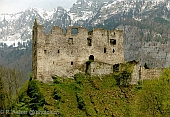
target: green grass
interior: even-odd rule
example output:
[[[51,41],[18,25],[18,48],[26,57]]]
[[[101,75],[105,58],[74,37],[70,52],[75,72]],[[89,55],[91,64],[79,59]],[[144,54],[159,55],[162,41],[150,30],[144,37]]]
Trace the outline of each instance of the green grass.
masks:
[[[65,79],[58,77],[54,78],[59,82],[54,83],[50,85],[46,84],[36,81],[34,81],[45,98],[45,102],[46,102],[43,106],[39,108],[40,110],[44,109],[54,111],[59,111],[60,115],[57,116],[69,117],[73,117],[77,116],[78,117],[91,116],[95,117],[101,116],[105,117],[106,116],[122,116],[128,113],[128,110],[129,106],[126,106],[128,102],[128,101],[125,96],[125,95],[116,84],[116,80],[112,77],[114,76],[112,75],[97,77],[91,77],[87,75],[80,74],[76,74],[78,75],[75,75],[75,79]],[[21,91],[21,95],[25,95],[22,97],[24,98],[28,97],[26,93],[23,91]],[[131,87],[126,88],[128,89],[125,88],[129,94],[130,92],[131,94]],[[124,91],[124,86],[120,88]],[[25,88],[23,88],[23,90],[28,90]],[[51,116],[53,115],[49,115],[47,116]]]
[[[19,106],[28,110],[30,109],[29,102],[31,99],[26,92],[27,92],[29,82],[35,82],[37,87],[39,87],[35,90],[39,93],[37,95],[42,94],[46,102],[41,106],[39,106],[38,110],[43,110],[56,111],[58,112],[56,116],[61,117],[84,117],[88,116],[95,117],[144,117],[142,116],[151,117],[156,117],[154,116],[162,117],[166,117],[170,116],[170,103],[169,99],[170,95],[170,69],[166,69],[163,73],[159,79],[152,80],[148,80],[143,82],[139,82],[139,86],[121,85],[117,85],[117,82],[115,76],[118,77],[122,75],[121,73],[126,70],[129,74],[131,71],[131,66],[127,64],[128,65],[122,65],[119,73],[112,74],[110,75],[91,77],[85,74],[76,74],[73,80],[70,78],[66,79],[58,77],[53,77],[55,83],[49,84],[45,84],[35,80],[27,82],[20,92],[20,101]],[[53,117],[53,114],[49,114],[48,117]],[[40,115],[35,115],[37,117]]]

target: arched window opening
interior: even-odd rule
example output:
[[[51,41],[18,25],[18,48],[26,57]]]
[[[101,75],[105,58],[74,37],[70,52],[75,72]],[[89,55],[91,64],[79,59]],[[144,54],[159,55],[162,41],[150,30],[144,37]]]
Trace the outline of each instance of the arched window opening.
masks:
[[[89,56],[89,60],[90,60],[94,61],[94,57],[95,56],[91,55]]]

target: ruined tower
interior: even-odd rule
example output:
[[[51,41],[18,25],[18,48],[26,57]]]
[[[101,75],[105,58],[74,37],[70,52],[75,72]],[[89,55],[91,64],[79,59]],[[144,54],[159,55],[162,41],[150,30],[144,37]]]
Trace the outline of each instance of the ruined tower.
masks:
[[[89,32],[86,28],[78,27],[73,26],[68,28],[64,34],[64,30],[57,26],[52,27],[51,32],[50,34],[45,34],[44,31],[44,27],[40,25],[39,26],[36,19],[33,28],[33,33],[32,40],[33,38],[32,47],[32,57],[33,59],[32,64],[33,74],[33,78],[45,82],[51,82],[52,80],[52,76],[56,75],[62,77],[72,77],[77,73],[86,71],[86,62],[90,60],[97,62],[106,64],[111,65],[118,64],[124,62],[123,38],[123,32],[124,31],[115,29],[116,30],[108,30],[96,28]],[[95,72],[94,66],[92,72]]]

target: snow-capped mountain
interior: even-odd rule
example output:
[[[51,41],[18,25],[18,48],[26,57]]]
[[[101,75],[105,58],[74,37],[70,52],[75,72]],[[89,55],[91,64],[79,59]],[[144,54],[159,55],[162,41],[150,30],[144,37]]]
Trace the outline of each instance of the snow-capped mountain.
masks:
[[[7,45],[8,46],[12,46],[17,47],[19,42],[20,44],[26,43],[31,40],[32,36],[32,29],[33,23],[36,17],[38,19],[39,23],[44,24],[46,28],[46,30],[52,26],[53,25],[58,25],[62,27],[68,26],[70,21],[70,19],[68,15],[67,16],[67,11],[65,10],[61,7],[58,7],[52,11],[47,11],[42,9],[32,8],[28,9],[25,11],[15,14],[1,14],[0,17],[0,43],[3,43],[3,46]]]
[[[65,29],[69,26],[74,25],[82,26],[87,27],[88,22],[93,19],[98,12],[98,11],[103,5],[107,3],[108,4],[110,0],[79,0],[69,9],[71,10],[67,11],[61,7],[57,7],[57,8],[51,11],[47,11],[42,9],[36,8],[30,8],[25,11],[20,12],[15,14],[1,14],[0,17],[0,42],[2,46],[10,46],[17,47],[19,43],[23,44],[31,40],[32,28],[34,20],[36,17],[38,19],[39,23],[44,25],[45,27],[45,31],[47,34],[50,30],[52,26],[56,25],[61,27]]]
[[[51,11],[47,11],[42,9],[36,8],[30,8],[25,11],[20,12],[15,14],[0,14],[0,48],[4,48],[7,46],[15,47],[19,47],[23,49],[27,46],[30,46],[30,42],[32,37],[32,28],[35,18],[37,18],[39,23],[45,26],[45,33],[49,33],[52,26],[59,26],[65,29],[69,26],[75,25],[76,26],[82,26],[88,28],[89,30],[95,27],[110,29],[116,28],[124,30],[124,38],[125,60],[127,61],[135,59],[135,60],[139,60],[141,64],[148,63],[152,67],[165,67],[170,66],[170,48],[168,48],[170,45],[170,36],[168,31],[170,26],[170,0],[77,0],[70,9],[71,10],[66,10],[61,7],[57,7]]]
[[[78,1],[74,4],[73,5],[70,9],[70,11],[68,11],[68,15],[70,16],[71,20],[71,25],[77,24],[82,25],[84,25],[84,22],[86,25],[87,21],[88,21],[92,19],[96,14],[103,4],[107,3],[111,0],[76,0]]]
[[[45,26],[46,30],[47,33],[53,25],[57,25],[63,27],[61,28],[66,28],[71,25],[75,25],[87,27],[90,26],[94,27],[99,24],[105,25],[104,21],[110,18],[111,18],[116,21],[118,21],[122,20],[127,17],[131,17],[139,21],[148,17],[151,17],[153,12],[163,7],[161,13],[162,14],[155,14],[160,16],[167,20],[170,19],[170,13],[168,12],[170,9],[170,1],[166,0],[112,0],[77,0],[77,2],[73,4],[69,11],[67,11],[61,7],[57,7],[57,8],[51,11],[47,11],[42,9],[34,8],[27,9],[27,10],[19,13],[13,14],[1,14],[0,17],[0,43],[4,43],[9,46],[12,45],[15,47],[20,43],[26,43],[26,42],[31,40],[31,33],[34,19],[37,18],[39,22]]]

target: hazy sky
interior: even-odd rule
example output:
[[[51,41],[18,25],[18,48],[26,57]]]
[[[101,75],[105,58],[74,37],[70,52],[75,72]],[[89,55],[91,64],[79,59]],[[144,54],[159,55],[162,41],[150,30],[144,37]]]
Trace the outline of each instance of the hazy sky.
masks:
[[[60,6],[66,9],[68,9],[78,0],[0,0],[0,14],[3,13],[15,13],[25,10],[29,8],[42,8],[46,10],[51,10],[55,8],[57,8],[57,6]]]

